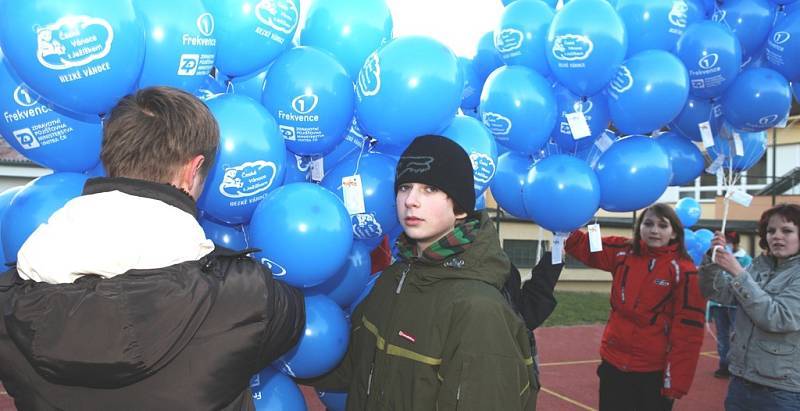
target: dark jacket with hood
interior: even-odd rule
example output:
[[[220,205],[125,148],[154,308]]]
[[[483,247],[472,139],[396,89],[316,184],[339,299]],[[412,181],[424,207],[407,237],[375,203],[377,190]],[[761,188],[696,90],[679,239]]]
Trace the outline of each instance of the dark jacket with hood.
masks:
[[[531,350],[527,331],[521,319],[510,307],[501,292],[510,272],[510,263],[501,248],[493,225],[485,214],[461,224],[449,235],[432,245],[418,258],[401,235],[401,259],[383,272],[370,294],[353,314],[351,341],[347,354],[337,369],[314,383],[319,389],[348,391],[347,410],[529,410],[533,408],[534,394]]]
[[[248,379],[294,345],[304,327],[303,299],[299,292],[275,280],[262,266],[242,253],[218,249],[199,257],[156,268],[141,268],[141,261],[148,261],[148,247],[166,237],[176,251],[207,246],[201,228],[194,226],[195,204],[189,196],[170,186],[125,179],[90,179],[82,196],[70,202],[39,229],[48,235],[33,234],[20,251],[20,268],[0,276],[0,379],[20,410],[254,410]],[[99,275],[80,271],[64,274],[79,276],[75,282],[49,283],[27,279],[33,276],[53,279],[47,268],[53,261],[36,261],[48,250],[36,248],[59,241],[61,249],[50,248],[56,260],[93,255]],[[90,261],[61,261],[62,266],[93,267]],[[130,232],[114,231],[117,223],[141,229]],[[132,266],[108,274],[121,260]],[[75,225],[83,228],[84,232],[75,232]],[[71,236],[79,240],[64,243]]]

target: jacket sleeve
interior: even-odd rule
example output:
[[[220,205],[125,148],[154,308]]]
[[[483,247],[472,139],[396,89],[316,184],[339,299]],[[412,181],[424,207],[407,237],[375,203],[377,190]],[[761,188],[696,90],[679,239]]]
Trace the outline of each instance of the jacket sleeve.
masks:
[[[554,310],[557,304],[554,294],[554,289],[559,278],[563,268],[563,264],[552,264],[552,259],[550,251],[543,254],[538,264],[532,269],[531,278],[523,284],[521,291],[521,300],[520,311],[528,329],[534,329],[541,325],[550,315]]]
[[[800,331],[800,316],[796,313],[800,312],[800,279],[796,275],[793,281],[774,295],[767,292],[753,279],[751,271],[756,268],[752,264],[749,269],[741,275],[730,280],[730,290],[741,308],[757,327],[765,331],[775,333],[783,333]]]
[[[575,230],[569,236],[565,244],[565,251],[572,256],[588,266],[610,272],[613,274],[615,270],[615,262],[618,253],[627,249],[629,241],[627,238],[614,236],[602,237],[602,244],[603,248],[600,252],[591,253],[589,250],[589,235],[580,230]]]
[[[706,255],[703,259],[703,262],[699,268],[699,283],[702,294],[705,298],[712,300],[725,305],[732,305],[736,303],[736,299],[730,286],[732,279],[731,275],[723,270],[717,265],[711,262],[710,257]]]
[[[536,394],[532,392],[533,364],[527,332],[517,318],[503,301],[479,297],[459,305],[454,310],[455,316],[450,327],[439,372],[441,385],[437,399],[438,410],[484,411],[489,410],[520,411],[529,409]]]
[[[675,288],[674,311],[669,338],[670,349],[667,358],[664,376],[664,392],[677,399],[688,392],[693,379],[705,331],[704,327],[705,301],[699,289],[697,269],[691,262],[683,260],[676,269],[677,280]]]

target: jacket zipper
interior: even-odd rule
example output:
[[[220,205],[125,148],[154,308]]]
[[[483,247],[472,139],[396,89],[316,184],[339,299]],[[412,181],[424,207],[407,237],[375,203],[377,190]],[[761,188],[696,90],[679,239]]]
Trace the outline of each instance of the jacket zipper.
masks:
[[[405,280],[407,275],[411,268],[411,262],[409,262],[404,270],[402,271],[400,280],[396,289],[396,294],[400,294],[401,291]]]
[[[620,292],[621,302],[623,304],[625,304],[625,289],[628,273],[629,267],[625,265],[625,269],[623,273],[623,277],[621,283],[621,288]]]

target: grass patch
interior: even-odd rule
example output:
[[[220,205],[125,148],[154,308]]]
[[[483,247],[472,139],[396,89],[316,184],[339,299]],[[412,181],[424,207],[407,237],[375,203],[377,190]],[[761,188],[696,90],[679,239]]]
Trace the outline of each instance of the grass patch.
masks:
[[[542,326],[544,327],[553,326],[561,326],[604,323],[607,321],[610,308],[609,296],[604,293],[576,292],[555,291],[555,297],[558,303],[554,311]]]

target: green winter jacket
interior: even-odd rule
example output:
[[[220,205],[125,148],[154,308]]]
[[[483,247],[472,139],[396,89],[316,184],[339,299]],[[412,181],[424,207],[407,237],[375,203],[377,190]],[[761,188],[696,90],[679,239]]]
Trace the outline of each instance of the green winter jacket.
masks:
[[[348,351],[339,367],[314,384],[318,389],[348,391],[347,410],[500,410],[534,410],[537,385],[533,378],[530,342],[522,321],[510,308],[500,291],[509,274],[511,264],[500,246],[496,230],[486,213],[465,222],[475,228],[465,247],[440,248],[440,258],[431,257],[430,249],[445,242],[432,245],[420,258],[402,258],[384,271],[370,294],[352,315],[351,341]]]

